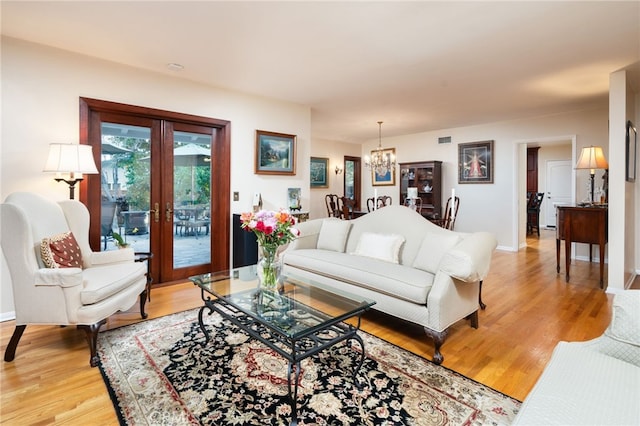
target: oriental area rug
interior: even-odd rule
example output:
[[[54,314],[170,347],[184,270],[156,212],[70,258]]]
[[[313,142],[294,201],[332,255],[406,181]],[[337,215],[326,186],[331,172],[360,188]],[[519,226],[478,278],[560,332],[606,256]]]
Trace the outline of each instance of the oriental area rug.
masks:
[[[198,324],[196,309],[100,333],[98,341],[99,366],[121,424],[128,425],[289,425],[291,410],[288,398],[287,363],[285,359],[239,330],[216,313],[204,316],[211,340],[204,346],[205,338]],[[367,356],[358,374],[360,386],[356,386],[350,372],[359,360],[359,345],[340,344],[304,360],[299,381],[297,405],[298,425],[509,425],[517,413],[521,402],[360,330]]]

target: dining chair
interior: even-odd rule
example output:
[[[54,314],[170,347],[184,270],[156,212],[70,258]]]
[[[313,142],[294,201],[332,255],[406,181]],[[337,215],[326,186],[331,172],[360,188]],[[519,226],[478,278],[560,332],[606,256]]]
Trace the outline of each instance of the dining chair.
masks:
[[[325,201],[327,212],[328,217],[341,217],[341,212],[339,206],[339,196],[336,194],[327,194],[325,197]]]
[[[377,199],[377,208],[379,208],[391,205],[392,203],[392,197],[387,195],[383,195],[385,196],[379,196]]]
[[[444,218],[440,219],[430,219],[430,221],[434,223],[443,228],[453,231],[454,229],[456,219],[460,204],[460,200],[457,195],[455,198],[449,197],[446,204]],[[452,213],[451,204],[455,199],[454,209]]]
[[[355,218],[354,213],[356,206],[356,200],[345,197],[340,197],[341,205],[341,218],[347,220]]]
[[[531,192],[529,198],[527,208],[527,234],[532,234],[535,227],[538,236],[540,236],[540,208],[544,198],[544,193],[540,192],[539,193]]]

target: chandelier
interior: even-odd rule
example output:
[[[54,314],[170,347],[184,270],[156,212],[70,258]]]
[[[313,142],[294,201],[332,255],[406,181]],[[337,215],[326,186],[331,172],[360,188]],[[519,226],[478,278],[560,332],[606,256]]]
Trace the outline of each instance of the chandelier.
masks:
[[[382,121],[378,121],[379,127],[379,145],[372,153],[371,158],[365,155],[365,166],[369,168],[379,176],[385,176],[388,172],[395,173],[396,163],[394,154],[390,152],[386,153],[381,144],[381,129]]]

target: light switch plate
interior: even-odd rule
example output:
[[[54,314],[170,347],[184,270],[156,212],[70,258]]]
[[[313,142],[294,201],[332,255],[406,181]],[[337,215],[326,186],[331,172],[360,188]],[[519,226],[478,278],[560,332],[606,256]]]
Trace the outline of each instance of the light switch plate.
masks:
[[[233,192],[233,201],[239,201],[239,192],[235,191],[237,192]]]

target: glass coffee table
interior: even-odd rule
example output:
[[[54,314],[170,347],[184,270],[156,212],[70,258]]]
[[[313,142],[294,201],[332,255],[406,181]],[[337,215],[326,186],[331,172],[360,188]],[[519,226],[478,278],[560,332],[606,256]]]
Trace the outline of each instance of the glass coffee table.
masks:
[[[205,346],[209,341],[209,334],[203,322],[203,314],[206,308],[210,313],[217,312],[251,336],[275,351],[288,361],[287,382],[292,415],[290,425],[297,425],[297,393],[302,360],[343,341],[357,341],[363,351],[353,373],[354,383],[365,358],[364,342],[358,334],[362,314],[377,302],[325,286],[311,280],[293,275],[283,275],[280,282],[281,286],[277,291],[258,289],[256,266],[249,266],[236,269],[194,276],[189,279],[201,289],[201,295],[204,305],[200,308],[198,316],[199,325],[206,337]],[[353,318],[350,323],[343,322]]]

